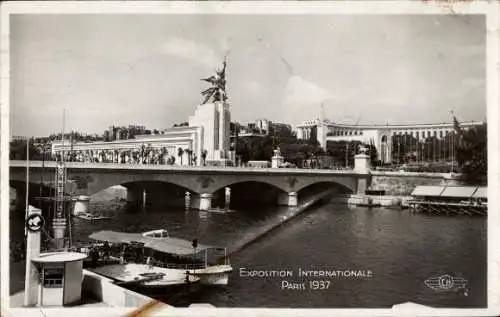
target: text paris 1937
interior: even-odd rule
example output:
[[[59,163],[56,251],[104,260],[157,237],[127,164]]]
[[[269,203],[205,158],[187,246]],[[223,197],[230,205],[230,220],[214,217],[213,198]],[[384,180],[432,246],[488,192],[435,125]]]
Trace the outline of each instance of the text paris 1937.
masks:
[[[286,280],[282,280],[281,283],[281,290],[308,290],[306,289],[315,290],[325,290],[329,289],[331,282],[328,280],[313,280],[302,282],[295,282]]]

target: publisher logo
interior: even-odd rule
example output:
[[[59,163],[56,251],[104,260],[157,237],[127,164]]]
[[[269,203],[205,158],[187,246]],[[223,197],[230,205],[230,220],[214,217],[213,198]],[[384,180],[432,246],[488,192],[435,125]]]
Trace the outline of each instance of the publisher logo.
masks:
[[[446,274],[443,275],[429,278],[425,280],[425,284],[430,288],[434,290],[441,291],[456,291],[462,289],[467,292],[466,286],[467,288],[467,280],[463,278],[453,276]]]

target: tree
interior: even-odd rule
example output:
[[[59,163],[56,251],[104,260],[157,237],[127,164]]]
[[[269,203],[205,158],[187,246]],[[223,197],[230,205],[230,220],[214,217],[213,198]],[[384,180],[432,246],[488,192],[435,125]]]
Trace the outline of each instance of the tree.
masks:
[[[26,146],[27,140],[14,140],[10,142],[10,152],[9,156],[11,160],[26,160],[27,156],[26,150]],[[30,160],[42,160],[43,155],[39,149],[35,147],[32,140],[30,140],[29,145],[29,156]]]
[[[180,163],[181,161],[180,165],[183,165],[183,157],[184,151],[180,146],[178,149],[178,153],[177,153],[180,158]]]
[[[187,148],[184,150],[185,152],[188,156],[188,166],[192,165],[191,164],[192,152],[193,154],[192,150],[191,150],[188,148]]]
[[[457,146],[455,148],[458,165],[464,177],[464,181],[469,184],[482,185],[487,183],[487,126],[485,123],[484,125],[475,127],[468,130],[464,131],[455,138]]]

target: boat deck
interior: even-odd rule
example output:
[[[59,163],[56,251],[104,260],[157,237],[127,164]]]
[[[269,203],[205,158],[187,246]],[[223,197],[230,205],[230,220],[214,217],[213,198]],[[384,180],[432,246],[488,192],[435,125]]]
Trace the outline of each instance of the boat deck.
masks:
[[[163,268],[154,266],[150,266],[143,264],[138,264],[130,263],[128,264],[119,264],[107,265],[100,267],[88,269],[91,271],[109,278],[122,283],[129,283],[140,282],[148,286],[163,286],[183,284],[186,283],[186,274],[183,270]],[[152,273],[163,274],[162,278],[150,279],[148,278]],[[199,279],[193,276],[189,276],[189,282],[192,283],[199,281]]]

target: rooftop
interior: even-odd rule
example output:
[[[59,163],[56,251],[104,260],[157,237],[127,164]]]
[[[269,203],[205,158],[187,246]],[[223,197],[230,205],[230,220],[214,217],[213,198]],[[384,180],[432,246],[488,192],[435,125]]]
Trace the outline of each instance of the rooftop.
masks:
[[[487,199],[487,187],[469,186],[417,186],[410,195],[413,196],[439,197],[454,198],[462,198],[466,199],[471,198],[480,198]]]

